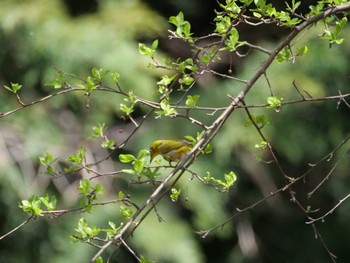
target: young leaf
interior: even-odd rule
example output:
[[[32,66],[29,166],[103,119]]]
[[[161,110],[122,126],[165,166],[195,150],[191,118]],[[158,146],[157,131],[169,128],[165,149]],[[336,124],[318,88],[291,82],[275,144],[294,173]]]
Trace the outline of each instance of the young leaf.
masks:
[[[23,200],[19,202],[19,208],[21,208],[24,212],[32,214],[36,216],[43,216],[41,206],[41,202],[40,198],[34,195],[28,200]]]
[[[120,162],[124,163],[128,163],[136,160],[135,156],[134,156],[131,154],[120,154],[119,157]]]
[[[200,95],[192,95],[194,96],[188,95],[187,98],[186,103],[185,101],[186,106],[191,107],[195,107],[197,102],[198,102]]]
[[[269,105],[268,104],[267,108],[278,109],[280,108],[282,104],[283,98],[280,98],[275,96],[271,96],[267,98],[267,101]]]
[[[94,132],[91,136],[91,138],[102,138],[104,135],[104,133],[107,128],[105,123],[99,123],[98,126],[93,126],[92,128]]]
[[[15,94],[17,94],[17,93],[22,87],[23,86],[17,83],[11,83],[11,87],[9,87],[5,85],[4,84],[4,88],[5,88],[11,92]]]
[[[237,179],[237,178],[236,174],[232,171],[228,174],[225,174],[224,177],[225,177],[226,185],[224,188],[226,190],[228,190],[230,186],[231,187],[232,186]]]
[[[54,170],[53,165],[56,160],[51,154],[47,152],[44,157],[39,157],[39,162],[46,167],[46,173],[51,176],[54,176],[55,174]]]
[[[51,210],[51,211],[55,209],[56,208],[57,200],[55,196],[51,196],[51,199],[47,194],[45,197],[41,197],[39,198],[40,200],[43,204],[43,205],[47,207],[47,209]]]
[[[128,219],[131,217],[132,217],[132,216],[134,213],[131,209],[125,206],[120,206],[120,214],[124,217]]]
[[[225,41],[225,45],[227,46],[226,50],[231,51],[231,52],[236,50],[237,48],[237,43],[239,39],[239,34],[237,30],[238,29],[232,28],[229,35],[228,39]]]
[[[152,260],[142,255],[141,255],[140,259],[140,263],[154,263],[156,262]]]
[[[156,40],[152,43],[151,47],[149,47],[142,43],[139,43],[138,46],[140,54],[152,57],[155,55],[157,47],[158,47],[158,40]]]
[[[171,191],[170,197],[173,202],[176,202],[178,199],[181,193],[181,189],[172,188]]]
[[[77,189],[81,194],[85,195],[89,195],[92,188],[91,184],[89,179],[81,179],[79,183],[79,187]]]
[[[177,16],[172,16],[169,18],[169,22],[173,24],[177,27],[176,30],[176,35],[180,37],[191,38],[189,37],[193,34],[189,31],[191,30],[191,26],[189,22],[184,20],[184,16],[182,12],[179,12]],[[192,42],[193,42],[192,38],[187,40],[191,43]]]
[[[120,74],[115,72],[112,72],[111,74],[110,72],[110,76],[115,83],[118,83],[119,82]]]

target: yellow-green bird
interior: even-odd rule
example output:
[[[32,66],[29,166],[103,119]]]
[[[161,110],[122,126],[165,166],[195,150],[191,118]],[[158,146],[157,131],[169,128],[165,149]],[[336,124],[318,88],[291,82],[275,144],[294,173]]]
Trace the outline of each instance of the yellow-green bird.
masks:
[[[192,144],[191,142],[184,140],[174,140],[168,139],[170,140],[157,140],[152,143],[150,147],[150,151],[151,155],[150,162],[157,156],[160,155],[167,161],[170,163],[173,162],[178,162],[184,159],[188,152],[190,151]]]

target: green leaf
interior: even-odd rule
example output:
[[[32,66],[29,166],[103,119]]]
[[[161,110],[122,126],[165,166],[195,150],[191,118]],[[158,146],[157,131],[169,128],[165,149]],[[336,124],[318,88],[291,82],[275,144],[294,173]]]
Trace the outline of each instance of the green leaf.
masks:
[[[19,208],[21,208],[24,212],[32,214],[36,216],[43,216],[41,206],[41,202],[40,198],[34,195],[28,200],[23,200],[19,202]]]
[[[344,40],[344,38],[341,38],[339,37],[342,30],[346,24],[347,22],[347,18],[345,17],[344,16],[341,20],[336,22],[336,28],[334,32],[332,32],[328,29],[325,29],[324,34],[323,32],[322,38],[326,39],[329,41],[330,45],[335,44],[341,44]]]
[[[106,139],[101,145],[102,148],[109,149],[113,149],[115,145],[115,141],[111,139]]]
[[[79,183],[79,187],[77,189],[81,194],[88,195],[90,194],[90,190],[92,190],[92,188],[91,183],[89,179],[81,179]]]
[[[170,23],[174,24],[176,26],[181,25],[184,21],[184,16],[182,12],[180,11],[177,16],[171,16],[169,19]]]
[[[198,102],[200,95],[189,95],[188,94],[187,99],[185,103],[187,107],[191,107],[191,108],[195,107],[197,102]]]
[[[110,75],[112,79],[115,83],[118,83],[119,82],[120,74],[115,72],[111,72],[113,73],[110,73]]]
[[[264,150],[267,146],[267,142],[266,141],[262,141],[258,144],[255,144],[255,148],[257,149],[261,149]]]
[[[44,155],[46,156],[40,157],[39,158],[39,162],[43,165],[47,166],[53,164],[53,162],[57,159],[53,157],[51,153],[48,152]]]
[[[134,213],[133,210],[125,206],[120,206],[120,214],[124,217],[128,219],[131,218]]]
[[[47,152],[44,157],[39,157],[39,163],[46,167],[46,173],[51,176],[54,176],[55,174],[54,170],[53,165],[56,160],[51,154]]]
[[[161,167],[157,167],[153,169],[151,169],[147,167],[145,170],[144,168],[143,175],[151,180],[153,180],[159,175],[158,172],[160,168]]]
[[[128,163],[136,160],[135,156],[131,154],[120,154],[119,157],[120,162],[124,163]]]
[[[83,165],[85,158],[86,151],[86,147],[85,146],[81,146],[79,149],[78,153],[73,154],[67,158],[67,161],[75,163],[81,165]]]
[[[222,36],[226,34],[231,26],[231,18],[229,16],[225,16],[217,15],[214,21],[216,21],[216,27],[215,31],[222,35]]]
[[[165,86],[169,85],[173,80],[174,79],[176,75],[175,75],[171,77],[167,76],[168,75],[163,75],[165,76],[162,76],[160,81],[157,82],[158,85]]]
[[[226,47],[227,45],[227,50],[233,52],[231,51],[235,51],[237,48],[237,46],[236,46],[239,39],[239,34],[237,30],[238,29],[232,28],[229,35],[228,39],[225,42]]]
[[[55,75],[55,81],[50,82],[44,85],[47,86],[53,86],[55,90],[56,89],[59,89],[63,87],[63,82],[64,84],[63,77],[63,72],[60,71],[60,72]]]
[[[203,136],[205,131],[204,130],[201,132],[197,132],[196,137],[197,138],[195,138],[191,136],[185,136],[185,137],[188,141],[192,142],[192,145],[195,145]],[[206,145],[205,149],[200,152],[203,154],[208,154],[212,152],[212,146],[213,145],[209,144],[207,145]]]
[[[11,92],[15,94],[17,94],[17,93],[22,87],[23,86],[17,83],[11,83],[11,87],[9,87],[5,85],[4,84],[4,88],[5,88]]]
[[[209,171],[208,173],[207,171],[207,176],[204,177],[204,182],[208,184],[212,182],[214,184],[210,184],[214,186],[215,186],[217,190],[224,191],[227,192],[237,179],[237,177],[235,173],[231,171],[229,174],[226,174],[224,175],[225,181],[224,183],[222,180],[214,178]],[[219,188],[219,187],[223,189],[221,190]]]
[[[119,227],[116,227],[116,224],[110,221],[108,223],[110,227],[109,229],[102,229],[100,230],[107,233],[108,240],[109,239],[110,239],[114,237],[119,231],[122,228],[123,224],[124,223],[120,223]]]
[[[87,76],[86,85],[87,86],[83,86],[85,90],[89,93],[93,91],[97,86],[98,88],[98,86],[95,82],[94,78],[90,76],[88,78]]]
[[[181,193],[181,189],[172,188],[171,190],[170,197],[173,202],[176,202],[178,199]]]
[[[160,94],[164,94],[168,92],[168,85],[174,80],[177,75],[176,73],[175,75],[174,75],[170,77],[167,75],[162,76],[160,81],[157,82],[158,87],[158,91]]]
[[[180,37],[191,38],[189,37],[193,34],[189,31],[191,30],[191,26],[189,22],[184,20],[184,16],[182,12],[180,11],[177,16],[172,16],[169,18],[169,22],[176,26],[176,35]],[[194,41],[191,39],[185,39],[189,42],[191,43]]]
[[[267,98],[267,101],[269,105],[268,104],[267,108],[278,109],[280,108],[282,104],[283,98],[280,98],[275,96],[271,96]]]
[[[151,55],[151,49],[144,44],[143,43],[139,43],[138,45],[139,53],[143,55],[149,55],[147,56]]]
[[[137,159],[141,159],[142,158],[150,155],[149,150],[146,150],[144,149],[139,151]]]
[[[212,152],[212,146],[213,145],[210,144],[206,145],[206,146],[203,152],[204,154],[208,154]]]
[[[151,49],[155,51],[158,47],[158,44],[159,42],[157,38],[152,44],[151,47]]]
[[[252,114],[251,116],[252,120],[250,119],[247,120],[244,125],[247,127],[251,126],[253,123],[253,122],[259,127],[257,128],[262,128],[266,125],[268,125],[271,123],[265,115],[258,115]]]
[[[118,198],[121,199],[125,198],[126,195],[121,191],[119,191],[118,194]]]
[[[278,53],[276,57],[277,62],[280,63],[286,62],[290,60],[292,57],[292,53],[289,47],[286,47]]]
[[[95,185],[96,186],[91,185],[91,181],[88,179],[81,179],[79,183],[79,187],[76,189],[85,197],[80,199],[80,204],[84,207],[84,211],[89,212],[92,210],[93,207],[91,203],[97,199],[97,195],[100,195],[104,193],[104,189],[102,185],[102,184],[99,183]]]
[[[140,263],[154,263],[156,262],[142,255],[140,257]]]
[[[39,198],[42,203],[47,207],[47,209],[51,210],[51,211],[56,209],[57,199],[55,196],[51,196],[51,199],[47,194],[45,197],[41,197]]]
[[[172,117],[176,116],[177,112],[175,108],[172,108],[167,99],[163,99],[160,103],[160,108],[161,106],[162,111],[156,111],[155,113],[160,115],[169,116],[167,117]]]
[[[158,47],[158,40],[156,40],[152,43],[151,47],[149,47],[142,43],[139,43],[138,46],[139,52],[140,54],[152,57],[154,56]]]
[[[104,71],[103,69],[99,69],[95,67],[93,68],[91,69],[93,70],[91,70],[94,81],[101,82],[104,76],[108,73],[109,73],[109,70]]]
[[[143,170],[145,165],[146,165],[146,161],[145,158],[140,158],[142,159],[137,159],[134,163],[134,170],[138,173],[136,174],[141,174]]]
[[[253,12],[253,16],[260,19],[262,16],[261,14],[257,12]]]
[[[104,136],[104,132],[105,132],[107,128],[105,123],[99,123],[98,126],[93,126],[92,128],[94,132],[91,136],[91,138],[102,138]]]
[[[304,46],[301,48],[297,50],[297,54],[298,56],[302,56],[306,54],[307,54],[309,49],[308,50],[308,46],[304,45],[306,46]]]
[[[206,176],[203,178],[206,183],[209,183],[212,179],[213,178],[210,172],[208,170],[207,172],[207,176]]]
[[[100,229],[95,226],[89,226],[87,220],[83,218],[81,218],[78,222],[78,226],[75,230],[76,234],[74,236],[70,236],[75,240],[80,240],[89,242],[93,238],[98,235],[101,231],[101,229]]]
[[[266,3],[266,0],[254,0],[254,2],[256,6],[261,8],[265,7]]]
[[[296,9],[300,6],[301,2],[300,1],[295,3],[295,0],[292,0],[292,2],[290,8],[288,8],[286,9],[293,13],[295,13]]]
[[[100,194],[100,195],[104,193],[105,191],[102,185],[102,184],[99,183],[95,185],[94,189],[96,192],[96,194]]]
[[[179,82],[181,83],[179,84],[184,84],[188,86],[192,84],[194,81],[194,80],[190,75],[186,74],[184,74],[182,78],[181,78]]]
[[[94,132],[90,137],[92,139],[99,138],[103,138],[104,141],[101,143],[101,147],[105,149],[113,149],[115,144],[115,141],[112,139],[108,139],[104,134],[107,128],[105,124],[106,123],[102,123],[97,126],[93,126],[92,128]]]
[[[197,140],[192,136],[188,135],[183,137],[185,138],[185,139],[193,143],[194,144],[198,143],[197,142]]]
[[[120,106],[121,111],[124,112],[128,117],[134,110],[134,104],[133,104],[129,106],[126,105],[121,103]]]
[[[241,9],[240,8],[236,3],[236,1],[226,1],[226,5],[222,4],[220,4],[220,7],[226,11],[226,12],[230,12],[234,14],[236,14],[240,13]]]
[[[103,259],[100,255],[94,262],[95,263],[103,263]]]
[[[235,181],[236,183],[237,178],[236,174],[232,171],[228,174],[226,174],[224,175],[226,183],[226,184],[224,188],[226,190],[228,190],[230,186],[231,187],[234,183]]]

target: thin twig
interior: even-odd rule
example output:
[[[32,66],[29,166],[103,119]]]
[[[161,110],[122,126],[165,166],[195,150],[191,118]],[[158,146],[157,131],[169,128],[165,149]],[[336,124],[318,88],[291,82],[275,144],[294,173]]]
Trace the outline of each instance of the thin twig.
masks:
[[[350,197],[350,193],[342,199],[340,200],[339,201],[335,206],[323,215],[317,218],[315,218],[309,217],[310,220],[307,222],[305,223],[309,224],[312,224],[320,220],[322,220],[323,223],[325,218],[326,217],[331,214],[345,201]]]
[[[334,171],[347,153],[346,151],[333,166],[332,168],[327,174],[321,181],[312,191],[307,194],[308,198],[311,198],[312,196],[329,178]]]
[[[0,241],[1,240],[13,233],[28,223],[30,223],[28,222],[34,218],[34,217],[32,214],[30,217],[20,224],[14,228],[10,231],[0,237]]]

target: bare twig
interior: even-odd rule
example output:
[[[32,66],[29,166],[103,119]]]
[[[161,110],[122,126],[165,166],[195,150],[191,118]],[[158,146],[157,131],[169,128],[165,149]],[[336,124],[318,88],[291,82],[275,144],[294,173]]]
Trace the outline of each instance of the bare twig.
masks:
[[[1,240],[13,233],[28,223],[30,223],[28,222],[34,218],[34,217],[32,214],[30,217],[20,224],[14,228],[10,231],[0,237],[0,241]]]
[[[312,224],[316,222],[322,220],[320,221],[324,222],[325,218],[326,217],[334,212],[336,209],[337,208],[345,201],[350,197],[350,194],[349,194],[347,195],[343,198],[344,199],[339,200],[339,202],[331,209],[323,215],[317,218],[315,218],[309,217],[309,221],[305,223],[309,224]]]
[[[347,153],[346,151],[333,166],[332,168],[327,174],[321,181],[312,191],[307,194],[308,198],[311,198],[312,196],[329,178],[334,171]]]

